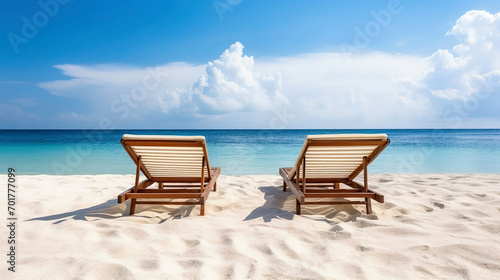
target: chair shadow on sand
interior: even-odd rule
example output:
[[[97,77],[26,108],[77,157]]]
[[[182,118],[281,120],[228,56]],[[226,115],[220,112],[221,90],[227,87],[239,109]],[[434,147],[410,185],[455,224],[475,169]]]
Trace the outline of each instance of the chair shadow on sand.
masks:
[[[121,204],[117,204],[116,199],[111,199],[103,203],[90,207],[63,213],[39,217],[29,219],[25,221],[53,221],[53,224],[58,224],[68,220],[93,221],[97,219],[115,219],[129,217],[128,213],[130,208],[130,202]],[[178,219],[182,217],[190,216],[192,211],[197,207],[190,205],[183,205],[183,206],[170,209],[166,209],[166,205],[140,205],[138,208],[138,213],[133,216],[148,218],[159,218],[159,224],[171,219]],[[146,215],[141,215],[141,212],[147,212],[149,213],[154,212],[158,214],[154,216]]]
[[[285,192],[282,191],[281,186],[264,186],[258,188],[264,195],[265,203],[261,206],[253,210],[244,220],[245,221],[261,218],[266,222],[270,222],[274,219],[280,219],[293,220],[295,215],[295,198],[289,190]],[[358,209],[352,205],[347,204],[345,205],[308,205],[304,207],[302,215],[303,217],[315,220],[323,220],[336,219],[345,222],[352,221],[356,221],[358,217],[365,215],[362,210]],[[345,199],[340,199],[343,201],[348,201]]]
[[[265,204],[253,210],[244,220],[245,221],[261,218],[266,222],[270,222],[274,219],[282,219],[293,220],[294,213],[287,211],[285,205],[290,204],[287,200],[289,200],[289,193],[285,193],[280,189],[275,186],[263,186],[258,188],[264,194]]]
[[[125,210],[123,205],[117,205],[116,199],[111,199],[105,202],[91,207],[85,208],[80,209],[68,212],[46,216],[38,217],[29,219],[26,221],[54,221],[54,225],[60,223],[69,219],[77,220],[88,221],[88,217],[98,218],[105,219],[113,219],[122,217],[122,215],[116,217],[116,214],[122,214]],[[126,206],[127,208],[130,206]]]
[[[293,220],[295,215],[295,198],[290,191],[283,192],[280,186],[263,186],[258,188],[264,195],[264,204],[256,208],[244,218],[245,221],[261,218],[266,222],[270,222],[274,219],[280,219]],[[117,204],[116,199],[111,199],[103,203],[93,206],[63,213],[33,218],[26,221],[52,221],[54,225],[63,222],[69,219],[85,221],[100,219],[116,219],[126,217],[130,207],[130,203]],[[303,217],[318,220],[337,219],[345,222],[350,221],[354,221],[364,213],[351,205],[307,205],[303,210]],[[195,207],[190,205],[177,206],[174,208],[166,209],[166,205],[139,205],[137,216],[142,216],[146,218],[153,218],[149,215],[141,215],[141,212],[154,212],[158,214],[154,216],[161,220],[157,223],[162,223],[168,220],[190,216]]]

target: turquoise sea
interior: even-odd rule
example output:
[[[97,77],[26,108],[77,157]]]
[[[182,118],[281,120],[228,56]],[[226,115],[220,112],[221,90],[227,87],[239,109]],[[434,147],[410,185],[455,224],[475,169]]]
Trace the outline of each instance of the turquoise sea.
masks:
[[[500,129],[435,130],[385,130],[0,130],[0,165],[4,172],[11,167],[19,174],[134,174],[135,166],[119,142],[123,134],[180,135],[201,135],[206,137],[211,165],[221,167],[223,175],[274,174],[278,174],[278,167],[292,167],[307,134],[359,133],[386,133],[392,142],[386,149],[369,167],[369,173],[500,173]]]

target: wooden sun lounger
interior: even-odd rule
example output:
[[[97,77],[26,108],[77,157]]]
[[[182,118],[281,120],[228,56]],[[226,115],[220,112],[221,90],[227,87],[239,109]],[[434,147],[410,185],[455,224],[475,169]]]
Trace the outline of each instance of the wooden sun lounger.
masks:
[[[137,166],[136,172],[135,185],[118,196],[118,203],[122,203],[131,198],[130,215],[134,215],[136,204],[162,204],[185,205],[201,205],[200,215],[204,215],[206,201],[212,189],[216,192],[216,181],[221,172],[221,168],[211,168],[209,160],[204,136],[167,136],[133,135],[125,134],[121,140],[122,145]],[[139,182],[140,172],[146,176],[146,180]],[[156,182],[159,188],[147,188]]]
[[[383,204],[384,196],[368,188],[368,178],[367,167],[385,148],[390,142],[386,134],[339,134],[335,135],[313,135],[307,136],[301,151],[293,168],[280,168],[279,172],[283,179],[283,192],[289,187],[296,199],[296,211],[299,216],[301,212],[301,205],[324,204],[328,205],[351,204],[366,204],[366,213],[371,214],[371,198]],[[362,171],[364,175],[364,183],[360,184],[353,181]]]

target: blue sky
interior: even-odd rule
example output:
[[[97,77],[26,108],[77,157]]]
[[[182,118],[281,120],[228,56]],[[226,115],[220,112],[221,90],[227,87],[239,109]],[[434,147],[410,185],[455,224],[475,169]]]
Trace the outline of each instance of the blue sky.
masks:
[[[42,0],[38,2],[2,1],[0,53],[0,128],[99,128],[103,122],[114,128],[373,128],[500,127],[500,115],[497,111],[500,62],[491,57],[499,57],[500,5],[497,1],[258,1],[242,0],[190,1],[72,1]]]

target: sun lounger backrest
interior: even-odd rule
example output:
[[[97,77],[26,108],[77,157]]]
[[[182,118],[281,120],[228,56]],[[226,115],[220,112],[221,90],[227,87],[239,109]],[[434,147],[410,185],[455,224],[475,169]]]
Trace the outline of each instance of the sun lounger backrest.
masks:
[[[307,136],[298,158],[292,170],[288,175],[291,180],[299,170],[299,177],[302,178],[303,166],[300,166],[303,162],[305,155],[305,160],[306,178],[340,178],[353,180],[362,170],[363,166],[363,159],[366,155],[368,164],[388,145],[387,134],[336,134],[332,135],[311,135]]]
[[[204,136],[169,136],[135,135],[124,134],[121,141],[127,152],[137,165],[140,157],[141,161],[141,171],[149,179],[154,179],[159,181],[180,180],[190,181],[190,177],[194,181],[201,179],[202,173],[202,167],[204,167],[204,173],[205,178],[210,178],[210,167]]]

